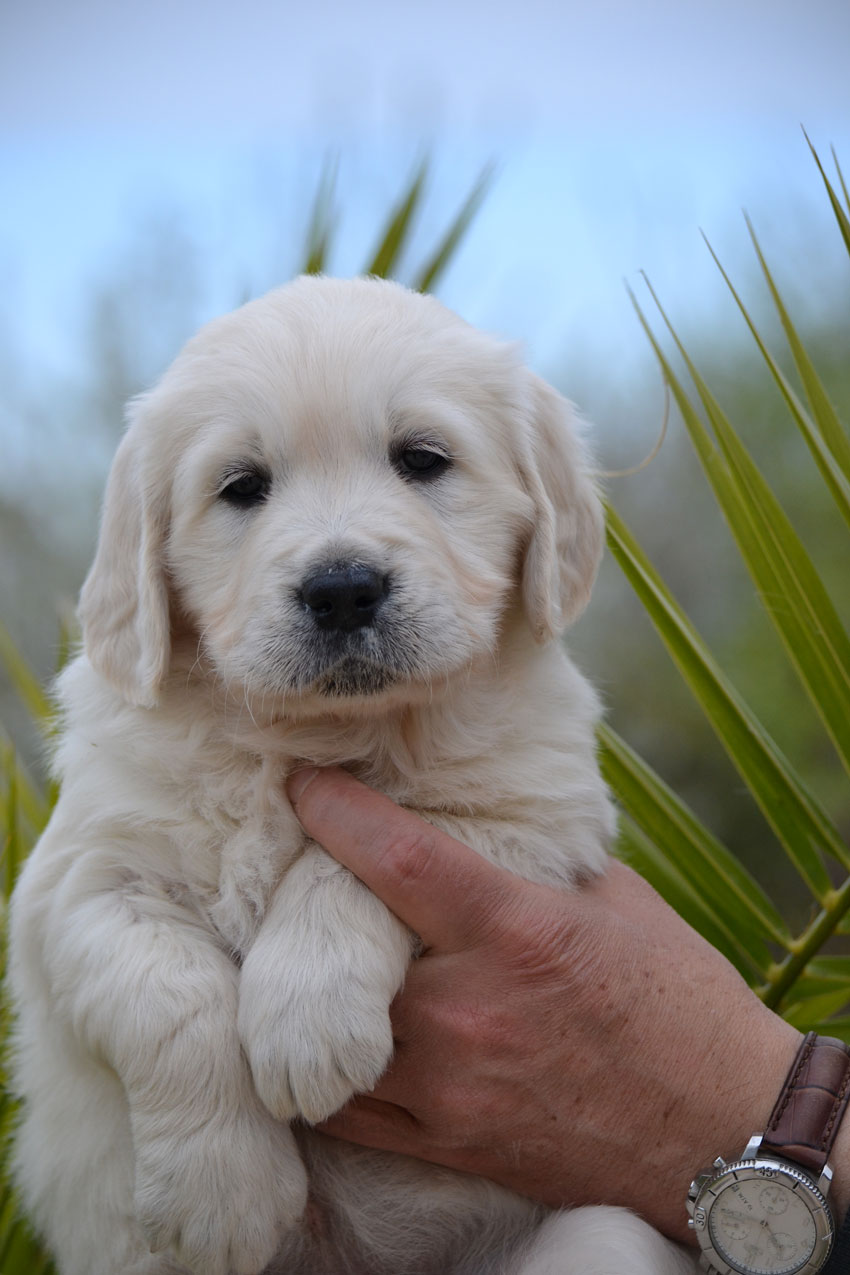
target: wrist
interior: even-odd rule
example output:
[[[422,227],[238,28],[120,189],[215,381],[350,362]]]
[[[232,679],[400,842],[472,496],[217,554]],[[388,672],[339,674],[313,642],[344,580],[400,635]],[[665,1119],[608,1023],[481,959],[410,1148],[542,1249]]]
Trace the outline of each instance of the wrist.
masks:
[[[766,1128],[775,1102],[803,1039],[802,1034],[752,997],[744,1003],[739,1014],[717,1031],[714,1045],[703,1061],[697,1083],[700,1093],[693,1103],[694,1118],[687,1147],[681,1150],[677,1188],[678,1211],[674,1230],[666,1229],[677,1238],[696,1244],[693,1230],[688,1227],[685,1198],[689,1182],[719,1156],[728,1162],[740,1158],[752,1136]]]

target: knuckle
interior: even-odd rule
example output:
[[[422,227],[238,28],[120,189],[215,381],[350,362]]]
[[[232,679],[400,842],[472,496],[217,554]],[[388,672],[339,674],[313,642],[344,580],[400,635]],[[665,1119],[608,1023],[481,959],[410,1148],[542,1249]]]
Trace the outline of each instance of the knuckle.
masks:
[[[510,1010],[488,998],[476,1003],[464,1003],[449,1008],[446,1012],[446,1028],[460,1044],[466,1053],[475,1056],[500,1052],[500,1046],[511,1038],[512,1028]]]
[[[540,988],[551,985],[561,988],[564,994],[573,995],[589,980],[593,982],[593,970],[599,959],[598,943],[593,936],[582,932],[560,907],[543,906],[517,909],[503,919],[499,940],[503,959],[509,966],[518,985]]]
[[[438,854],[438,832],[424,823],[421,828],[405,828],[402,832],[397,831],[374,847],[374,863],[379,875],[398,891],[412,891],[427,877]]]
[[[559,900],[553,901],[546,896],[538,897],[537,890],[524,890],[505,902],[499,920],[499,934],[502,946],[518,966],[546,967],[552,962],[559,962],[567,945],[567,938]]]

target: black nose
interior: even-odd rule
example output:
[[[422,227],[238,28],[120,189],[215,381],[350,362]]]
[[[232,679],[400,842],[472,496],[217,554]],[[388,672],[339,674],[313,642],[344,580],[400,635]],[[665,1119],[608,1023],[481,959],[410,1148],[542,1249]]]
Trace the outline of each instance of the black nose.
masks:
[[[347,631],[371,625],[387,593],[388,578],[373,568],[360,565],[343,564],[311,575],[302,584],[300,597],[320,629]]]

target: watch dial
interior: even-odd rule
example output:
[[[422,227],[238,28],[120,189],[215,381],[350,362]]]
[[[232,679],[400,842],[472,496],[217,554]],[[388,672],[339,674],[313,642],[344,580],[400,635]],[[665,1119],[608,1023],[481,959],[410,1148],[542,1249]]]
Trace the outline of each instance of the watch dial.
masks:
[[[745,1178],[733,1183],[721,1192],[711,1207],[708,1228],[714,1248],[734,1269],[748,1275],[792,1275],[801,1268],[813,1253],[817,1238],[814,1220],[805,1202],[789,1186],[762,1178]]]

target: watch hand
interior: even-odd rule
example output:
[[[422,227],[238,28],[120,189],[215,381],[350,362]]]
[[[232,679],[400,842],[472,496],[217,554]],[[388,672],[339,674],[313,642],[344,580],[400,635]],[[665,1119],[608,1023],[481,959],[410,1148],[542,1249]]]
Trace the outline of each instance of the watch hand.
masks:
[[[777,1251],[781,1253],[782,1247],[766,1221],[763,1224],[771,1241],[775,1247]]]
[[[752,1223],[755,1219],[748,1214],[741,1211],[732,1209],[728,1207],[724,1207],[720,1209],[721,1216],[727,1216],[745,1221],[745,1222]]]

